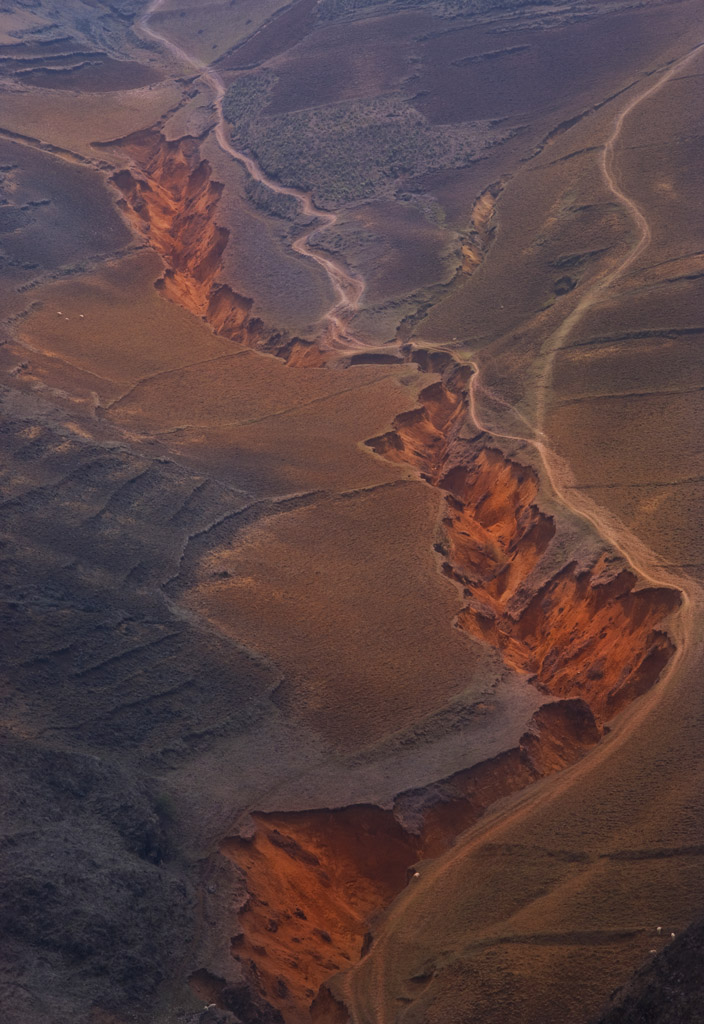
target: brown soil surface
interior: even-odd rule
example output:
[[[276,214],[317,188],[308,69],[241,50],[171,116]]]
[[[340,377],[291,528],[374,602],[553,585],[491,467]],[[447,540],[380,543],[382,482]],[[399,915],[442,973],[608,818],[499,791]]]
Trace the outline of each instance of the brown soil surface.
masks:
[[[161,76],[149,68],[132,61],[117,61],[106,57],[95,61],[89,59],[74,65],[64,66],[36,67],[27,68],[17,72],[22,84],[49,89],[66,89],[78,92],[111,92],[135,89],[160,81]]]
[[[693,2],[481,8],[440,0],[413,9],[404,3],[115,1],[87,14],[79,0],[36,0],[31,13],[9,14],[0,29],[0,283],[2,647],[2,747],[8,817],[2,829],[2,1010],[9,1024],[344,1024],[582,1024],[667,1018],[666,999],[689,1014],[701,943],[698,929],[672,940],[702,913],[701,617],[701,251],[697,77],[702,72],[701,13]],[[485,140],[465,165],[415,176],[390,154],[367,198],[320,211],[305,188],[286,187],[235,145],[223,113],[228,86],[254,71],[273,83],[262,117],[329,116],[333,110],[420,111],[430,128]]]

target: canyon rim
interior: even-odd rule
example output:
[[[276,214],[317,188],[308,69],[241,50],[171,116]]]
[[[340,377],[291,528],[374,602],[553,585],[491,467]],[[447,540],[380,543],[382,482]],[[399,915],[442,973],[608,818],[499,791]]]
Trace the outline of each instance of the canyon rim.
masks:
[[[8,1024],[681,1024],[703,1020],[704,823],[702,513],[704,458],[702,99],[704,12],[697,0],[557,0],[16,0],[0,9],[0,278],[2,646],[1,1011]]]

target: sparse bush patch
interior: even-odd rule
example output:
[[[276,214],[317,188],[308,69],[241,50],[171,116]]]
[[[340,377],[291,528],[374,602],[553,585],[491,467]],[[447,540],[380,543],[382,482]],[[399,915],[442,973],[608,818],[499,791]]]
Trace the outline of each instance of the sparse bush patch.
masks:
[[[454,125],[433,125],[415,108],[398,96],[332,104],[289,113],[266,114],[266,105],[276,79],[268,72],[257,72],[240,77],[229,89],[224,107],[236,145],[253,152],[266,173],[287,185],[311,192],[316,203],[323,208],[333,208],[352,202],[395,193],[399,180],[435,170],[464,167],[481,156],[481,152],[497,141],[496,130],[485,120]],[[258,205],[263,196],[250,196]],[[271,210],[282,217],[290,214]]]

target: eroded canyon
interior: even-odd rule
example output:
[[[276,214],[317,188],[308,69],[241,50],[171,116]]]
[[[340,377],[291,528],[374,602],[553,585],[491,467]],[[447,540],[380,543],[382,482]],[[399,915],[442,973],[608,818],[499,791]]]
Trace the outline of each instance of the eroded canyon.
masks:
[[[2,1001],[12,1023],[158,1021],[549,1022],[590,1024],[638,967],[679,962],[667,943],[702,912],[699,706],[701,317],[693,89],[704,54],[692,33],[695,4],[525,7],[519,4],[311,2],[210,4],[198,12],[176,1],[113,4],[87,14],[78,0],[60,9],[45,0],[10,16],[0,49],[3,98],[3,465],[5,732],[10,792],[2,877],[8,947]],[[312,149],[285,165],[292,139]],[[379,116],[397,121],[380,135]]]

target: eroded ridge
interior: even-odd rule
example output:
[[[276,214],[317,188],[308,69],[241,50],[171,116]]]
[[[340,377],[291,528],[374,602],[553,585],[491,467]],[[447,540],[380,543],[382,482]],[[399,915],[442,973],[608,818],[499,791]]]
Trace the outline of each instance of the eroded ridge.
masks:
[[[244,1007],[251,1019],[298,1021],[345,1019],[345,1013],[325,989],[326,979],[364,956],[374,919],[414,877],[414,864],[442,853],[495,802],[578,760],[599,741],[606,723],[631,700],[652,686],[675,650],[662,624],[680,603],[679,591],[662,587],[639,588],[637,576],[616,556],[602,553],[590,562],[565,562],[555,555],[557,524],[538,504],[540,482],[536,471],[510,457],[482,430],[467,435],[472,366],[458,366],[449,352],[418,350],[406,345],[401,356],[440,378],[421,391],[419,407],[397,417],[390,431],[366,442],[381,458],[411,466],[444,496],[441,535],[436,545],[443,573],[462,589],[465,602],[455,625],[500,651],[507,664],[525,674],[547,696],[515,748],[422,788],[398,794],[389,810],[370,805],[292,813],[252,814],[250,830],[225,839],[220,849],[244,871],[249,897],[239,913],[239,931],[232,939],[232,954],[243,966],[250,985],[239,989],[202,970],[191,982],[211,1000],[235,1012]],[[133,165],[113,176],[131,221],[166,262],[166,271],[158,286],[165,296],[207,320],[217,333],[302,365],[322,366],[328,356],[309,341],[270,331],[251,315],[251,302],[221,281],[222,259],[229,235],[215,217],[223,186],[216,182],[195,138],[167,141],[158,131],[136,133],[120,143]],[[491,242],[494,191],[481,198],[471,253],[465,253],[469,273]]]
[[[311,1006],[326,978],[358,961],[370,943],[369,927],[375,917],[415,876],[416,863],[444,852],[458,834],[478,820],[487,808],[500,799],[577,760],[599,740],[601,732],[587,705],[578,699],[549,703],[538,709],[516,748],[430,785],[398,794],[390,811],[369,804],[296,813],[252,814],[253,830],[248,838],[230,837],[222,842],[221,851],[245,871],[250,896],[239,916],[240,932],[232,937],[232,953],[244,966],[256,992],[288,1022],[310,1021]],[[315,1012],[315,1019],[329,1020],[324,999]]]
[[[541,563],[556,533],[554,520],[536,506],[540,482],[534,470],[508,458],[481,433],[469,439],[458,436],[466,413],[466,389],[455,368],[444,381],[421,392],[421,407],[397,418],[392,432],[366,442],[380,455],[415,465],[428,481],[445,492],[444,539],[439,545],[445,573],[462,586],[467,603],[458,616],[457,625],[501,650],[508,665],[530,674],[538,688],[557,697],[583,697],[602,723],[654,683],[675,649],[670,639],[659,626],[680,604],[679,591],[664,587],[637,588],[638,577],[615,556],[604,552],[593,565],[566,564],[556,573],[541,573]]]
[[[488,186],[475,200],[473,207],[468,231],[462,242],[461,251],[462,257],[461,272],[466,275],[471,275],[483,261],[494,238],[496,232],[495,213],[497,201],[504,187],[504,181],[498,181]]]
[[[220,849],[245,872],[249,897],[239,916],[240,932],[232,938],[232,954],[242,962],[256,992],[288,1022],[346,1019],[324,986],[325,978],[357,961],[368,948],[370,925],[406,884],[413,884],[417,862],[440,855],[497,800],[577,761],[600,740],[606,723],[626,704],[654,684],[675,648],[661,624],[679,606],[679,592],[665,588],[637,588],[637,578],[613,555],[594,556],[593,564],[571,563],[551,572],[550,547],[556,536],[555,521],[538,508],[539,478],[533,469],[508,458],[481,433],[466,438],[468,367],[457,367],[449,354],[406,350],[407,357],[428,370],[442,370],[442,378],[421,391],[419,407],[396,418],[392,431],[366,442],[379,456],[414,466],[422,477],[444,493],[443,538],[437,545],[445,574],[462,587],[466,602],[455,625],[500,650],[508,665],[528,674],[531,682],[552,698],[536,712],[517,747],[421,789],[400,793],[389,810],[371,805],[293,813],[253,814],[249,832],[225,839]]]
[[[268,328],[258,317],[251,316],[252,300],[239,294],[221,280],[222,259],[229,237],[229,230],[217,224],[216,211],[224,186],[213,179],[211,165],[201,157],[199,141],[191,136],[168,142],[158,130],[147,130],[122,139],[119,146],[130,158],[132,166],[116,172],[111,179],[122,195],[122,207],[132,225],[162,257],[167,269],[157,285],[164,295],[207,321],[216,333],[245,345],[269,352],[294,365],[321,366],[326,358],[320,348],[311,341]]]
[[[341,350],[345,352],[365,347],[349,333],[348,322],[357,310],[365,288],[364,280],[352,274],[340,263],[312,247],[309,243],[321,226],[332,227],[338,222],[338,213],[318,209],[309,194],[296,188],[286,186],[267,176],[252,155],[236,149],[232,144],[230,127],[224,111],[226,87],[217,71],[180,47],[171,39],[155,30],[151,25],[151,17],[163,7],[165,0],[152,0],[136,23],[138,30],[151,40],[165,47],[176,60],[194,68],[212,93],[215,118],[214,137],[222,152],[242,164],[253,182],[278,195],[290,197],[298,203],[304,216],[315,219],[313,225],[292,243],[291,250],[315,262],[325,273],[337,299],[323,318],[325,347]]]

